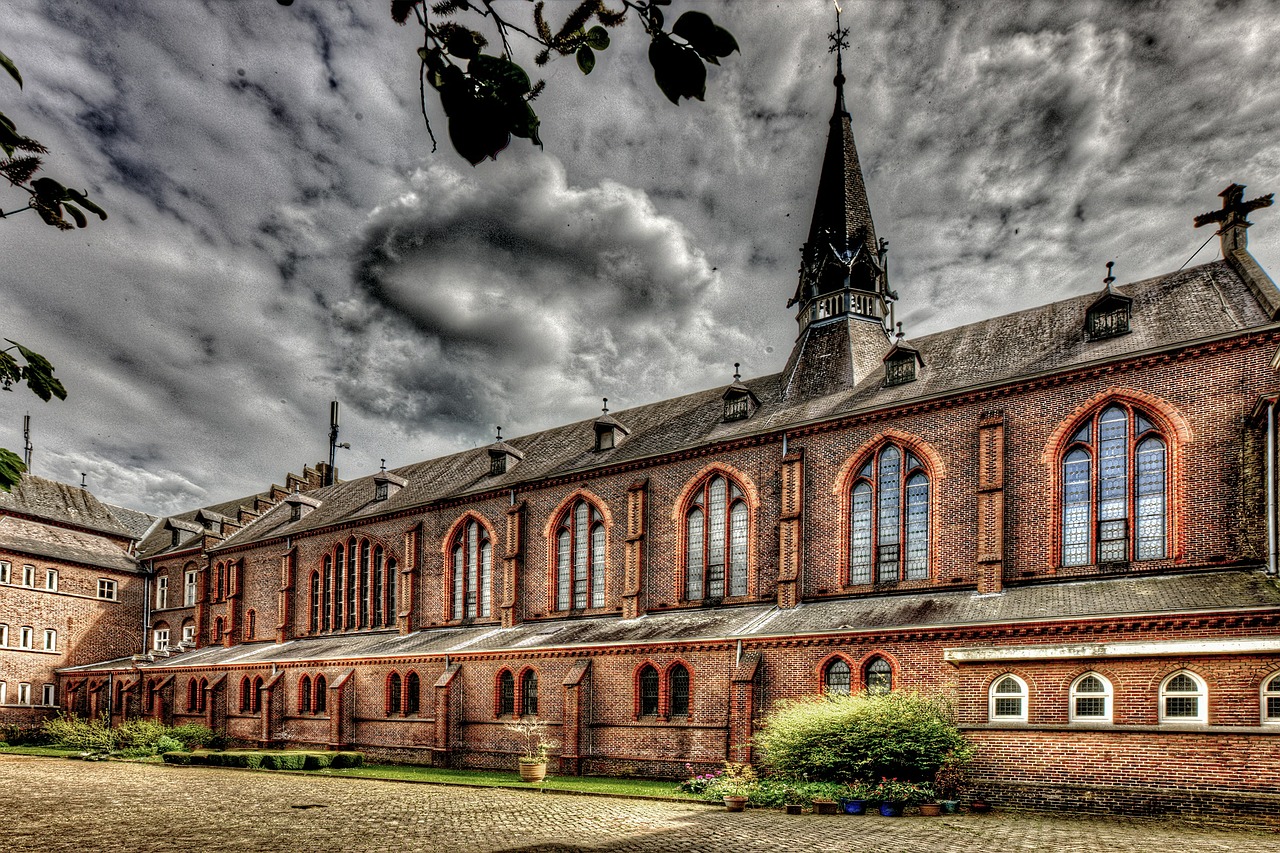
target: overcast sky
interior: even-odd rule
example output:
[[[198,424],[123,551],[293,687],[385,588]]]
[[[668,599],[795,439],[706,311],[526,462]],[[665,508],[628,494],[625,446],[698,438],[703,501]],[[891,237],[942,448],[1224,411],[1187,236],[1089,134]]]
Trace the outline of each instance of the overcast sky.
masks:
[[[29,213],[1,222],[0,331],[50,357],[70,396],[49,405],[22,391],[0,397],[0,445],[21,452],[23,413],[34,415],[35,473],[74,483],[84,471],[102,499],[159,514],[250,494],[327,457],[328,401],[343,403],[341,473],[353,477],[490,442],[497,423],[508,437],[596,415],[605,396],[612,411],[731,381],[735,360],[748,378],[781,370],[797,329],[785,302],[793,292],[833,101],[830,2],[674,2],[668,20],[696,4],[734,34],[743,50],[709,73],[706,102],[669,103],[656,88],[635,21],[620,30],[588,79],[569,57],[546,68],[547,91],[538,101],[545,151],[517,139],[497,160],[473,168],[451,150],[437,103],[428,109],[441,147],[434,155],[418,109],[417,30],[392,24],[386,0],[237,0],[10,0],[5,9],[0,46],[24,72],[24,91],[0,77],[0,110],[49,147],[47,174],[88,191],[111,215],[80,232],[55,232]],[[1248,185],[1247,198],[1280,189],[1280,9],[1273,3],[845,2],[847,96],[878,234],[890,240],[890,275],[908,337],[1099,289],[1109,260],[1121,283],[1178,269],[1210,235],[1191,218],[1221,205],[1217,194],[1232,180]],[[1273,276],[1280,272],[1280,208],[1255,213],[1251,249]],[[573,5],[552,0],[548,17],[558,21]],[[22,203],[12,190],[2,190],[5,211]],[[1214,239],[1194,263],[1218,257]]]

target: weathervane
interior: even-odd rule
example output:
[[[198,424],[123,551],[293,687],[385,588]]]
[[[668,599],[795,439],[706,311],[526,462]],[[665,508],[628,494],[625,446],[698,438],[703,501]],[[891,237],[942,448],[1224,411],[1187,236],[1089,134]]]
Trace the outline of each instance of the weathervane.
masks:
[[[837,2],[835,5],[836,13],[836,30],[828,34],[828,39],[833,43],[829,48],[829,52],[836,52],[837,54],[845,48],[850,47],[847,38],[850,32],[849,28],[841,28],[840,23],[841,8]],[[838,63],[840,58],[838,54]]]

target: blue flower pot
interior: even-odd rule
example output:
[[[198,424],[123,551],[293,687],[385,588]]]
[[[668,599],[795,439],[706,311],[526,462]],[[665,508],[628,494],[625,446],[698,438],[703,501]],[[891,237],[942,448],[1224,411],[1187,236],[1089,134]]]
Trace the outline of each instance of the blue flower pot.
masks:
[[[879,811],[882,816],[887,817],[899,817],[902,815],[904,804],[900,802],[882,802],[879,806]]]
[[[841,799],[840,802],[844,813],[852,815],[861,815],[866,813],[866,804],[864,800],[846,799]]]

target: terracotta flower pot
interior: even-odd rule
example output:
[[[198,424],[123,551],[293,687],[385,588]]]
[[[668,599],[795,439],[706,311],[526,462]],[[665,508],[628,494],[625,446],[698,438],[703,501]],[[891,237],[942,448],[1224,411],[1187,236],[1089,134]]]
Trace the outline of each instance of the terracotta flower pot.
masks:
[[[920,803],[919,809],[922,816],[940,816],[942,808],[940,804],[936,802]]]
[[[727,811],[734,812],[743,812],[748,798],[744,796],[725,796],[723,799]]]
[[[800,815],[803,811],[803,807],[798,804],[784,804],[784,812],[789,815]]]
[[[822,815],[833,815],[838,814],[840,809],[839,804],[832,800],[815,799],[813,802],[814,813]]]
[[[540,782],[545,778],[547,770],[547,766],[546,762],[528,762],[522,759],[519,763],[519,773],[522,781],[528,783],[535,783]]]

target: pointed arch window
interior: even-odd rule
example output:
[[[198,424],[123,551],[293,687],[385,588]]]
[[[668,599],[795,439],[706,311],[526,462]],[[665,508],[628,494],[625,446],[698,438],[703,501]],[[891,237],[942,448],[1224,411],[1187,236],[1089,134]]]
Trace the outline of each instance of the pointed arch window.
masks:
[[[1074,722],[1088,722],[1103,723],[1112,722],[1112,688],[1108,679],[1096,673],[1090,672],[1082,675],[1072,683],[1070,693],[1070,719]]]
[[[892,666],[885,658],[877,656],[868,663],[864,671],[864,679],[866,692],[871,695],[884,695],[892,692]]]
[[[402,684],[400,674],[393,672],[388,676],[387,689],[386,715],[390,716],[400,712],[402,701]]]
[[[749,587],[748,571],[749,511],[744,491],[737,482],[716,473],[691,495],[685,515],[686,537],[686,559],[685,598],[689,601],[714,600],[747,595]]]
[[[690,699],[690,675],[688,670],[684,665],[677,663],[670,670],[668,676],[670,711],[670,717],[687,717],[689,713]]]
[[[454,537],[451,551],[452,619],[489,617],[491,603],[492,547],[487,529],[475,520],[468,520]]]
[[[1145,412],[1114,403],[1078,426],[1062,456],[1061,560],[1064,566],[1160,559],[1167,556],[1168,524],[1167,477],[1168,441]]]
[[[405,713],[408,715],[415,715],[419,713],[420,709],[420,680],[417,673],[410,671],[406,677],[405,682]]]
[[[315,693],[313,703],[313,713],[325,713],[327,709],[327,684],[325,676],[321,674],[316,676],[315,683]]]
[[[521,677],[521,715],[527,715],[536,716],[538,712],[538,680],[536,672],[528,669]]]
[[[252,713],[259,713],[261,710],[261,695],[264,684],[263,678],[259,676],[254,678],[250,700],[250,709]]]
[[[571,504],[560,516],[555,529],[555,545],[556,609],[564,611],[603,607],[605,603],[605,573],[606,537],[603,516],[594,505],[581,499]]]
[[[1020,677],[1009,674],[997,679],[992,685],[990,693],[989,719],[993,721],[1027,721],[1027,687]]]
[[[312,683],[309,676],[303,675],[299,681],[298,692],[298,714],[310,713],[312,710]]]
[[[508,670],[504,670],[499,674],[498,685],[498,702],[497,715],[502,716],[513,716],[515,712],[515,682],[513,674]]]
[[[1162,683],[1160,690],[1160,722],[1203,723],[1207,722],[1207,693],[1204,681],[1194,674],[1186,671],[1182,671],[1173,674]]]
[[[924,465],[914,454],[895,444],[887,444],[861,466],[852,485],[850,495],[850,539],[849,584],[890,583],[904,580],[923,580],[928,578],[930,480]]]
[[[251,680],[246,676],[242,678],[240,696],[240,712],[245,713],[249,712],[251,707]]]
[[[837,658],[827,665],[823,674],[823,683],[824,693],[835,695],[849,695],[851,691],[851,671],[849,665],[845,660]]]
[[[638,710],[640,716],[657,716],[659,709],[659,675],[656,669],[652,665],[646,664],[641,670],[638,676],[639,693],[638,698]]]
[[[357,627],[358,576],[357,571],[357,543],[354,537],[348,540],[346,551],[346,617],[345,622],[347,630]],[[341,565],[342,550],[340,546],[339,551],[339,565]]]

